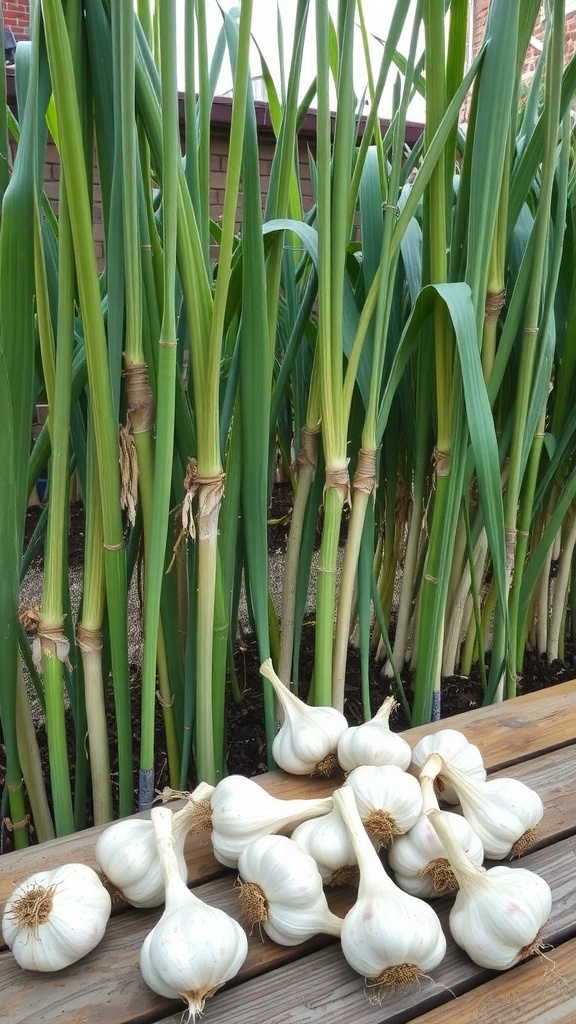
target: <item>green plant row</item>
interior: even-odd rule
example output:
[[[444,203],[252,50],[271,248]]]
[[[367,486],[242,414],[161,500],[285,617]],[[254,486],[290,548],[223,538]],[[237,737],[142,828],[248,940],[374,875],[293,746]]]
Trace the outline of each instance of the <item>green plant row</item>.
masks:
[[[574,101],[576,62],[566,56],[563,0],[546,0],[542,51],[530,80],[523,73],[540,0],[491,0],[483,46],[468,66],[468,0],[397,0],[380,39],[378,64],[360,0],[297,0],[292,38],[287,41],[278,3],[279,78],[260,54],[275,144],[268,194],[262,203],[256,116],[250,77],[252,1],[220,16],[222,30],[209,53],[207,0],[185,0],[179,29],[175,2],[43,0],[31,6],[30,42],[16,49],[17,121],[6,111],[0,124],[0,400],[3,410],[4,484],[0,498],[1,732],[7,760],[2,805],[17,847],[27,844],[31,819],[40,840],[84,827],[87,812],[97,824],[150,806],[155,794],[155,721],[162,721],[172,788],[224,777],[227,701],[244,698],[233,664],[242,586],[261,663],[271,656],[283,683],[306,686],[311,702],[345,708],[348,645],[360,647],[363,715],[371,717],[370,687],[380,669],[415,726],[441,716],[443,679],[478,672],[487,703],[514,695],[528,649],[554,662],[573,644],[576,519],[576,346]],[[210,207],[210,114],[222,61],[231,62],[234,88],[223,216],[214,223]],[[280,609],[269,597],[268,514],[278,457],[292,482],[293,500]],[[68,498],[71,472],[78,480],[86,521],[81,607],[73,616],[67,568]],[[144,641],[141,678],[132,685],[128,657],[128,587],[138,564],[142,565]],[[299,656],[318,525],[314,678],[300,680]],[[316,106],[316,137],[308,155],[315,198],[307,204],[300,185],[299,129],[310,105]],[[43,540],[43,594],[38,614],[20,608],[20,584]],[[49,494],[29,550],[23,548],[29,492],[47,465]],[[43,194],[43,163],[49,133],[58,148],[61,170],[57,212]],[[105,241],[105,266],[98,265],[93,239],[94,155],[98,165]],[[426,98],[423,136],[410,151],[405,142],[410,102],[418,92]],[[50,764],[41,764],[29,704],[34,691],[44,713]],[[262,679],[268,752],[277,725],[270,684]],[[177,32],[184,38],[185,89],[179,106],[175,56]],[[48,421],[30,454],[33,406],[48,404]],[[393,117],[385,126],[379,117],[384,90],[393,90]],[[357,95],[359,42],[367,61],[366,89]],[[307,32],[315,39],[314,72],[303,63]],[[344,509],[348,520],[342,560],[339,551]]]

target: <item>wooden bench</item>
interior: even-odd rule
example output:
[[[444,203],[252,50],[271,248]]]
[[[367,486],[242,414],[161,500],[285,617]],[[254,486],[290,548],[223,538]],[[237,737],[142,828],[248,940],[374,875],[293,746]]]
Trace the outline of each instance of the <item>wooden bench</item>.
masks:
[[[448,937],[447,956],[432,976],[411,987],[387,996],[381,1004],[371,1002],[363,979],[346,964],[338,942],[322,936],[295,948],[279,947],[256,932],[249,937],[249,955],[238,977],[206,1003],[206,1024],[402,1024],[573,1024],[576,1018],[576,681],[405,733],[412,745],[424,732],[448,726],[460,729],[481,748],[488,771],[520,778],[539,792],[546,807],[539,842],[519,863],[541,874],[550,884],[554,898],[551,916],[544,930],[545,953],[499,975],[476,966],[451,941],[447,925],[450,900],[435,903]],[[22,971],[6,948],[0,950],[0,1019],[8,1024],[166,1024],[182,1019],[183,1005],[155,995],[142,980],[138,965],[141,942],[159,918],[161,910],[140,911],[118,904],[102,942],[89,956],[60,973],[43,975]],[[94,866],[93,847],[100,829],[95,829],[0,857],[0,914],[14,885],[32,872],[77,860]],[[189,836],[186,847],[190,883],[202,898],[239,917],[235,872],[225,870],[214,860],[207,836]],[[334,788],[331,782],[289,777],[278,771],[257,780],[278,797],[322,795]],[[350,891],[332,893],[328,899],[334,912],[344,914],[354,896]]]

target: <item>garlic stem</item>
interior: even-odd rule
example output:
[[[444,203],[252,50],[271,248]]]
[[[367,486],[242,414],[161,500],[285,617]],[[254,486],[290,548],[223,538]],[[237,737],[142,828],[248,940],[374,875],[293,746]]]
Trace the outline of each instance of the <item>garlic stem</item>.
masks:
[[[395,885],[384,870],[381,860],[366,831],[359,813],[353,789],[347,785],[335,791],[332,798],[349,832],[358,864],[362,864],[363,868],[360,874],[359,891],[366,885],[367,877],[371,876],[373,872],[377,872],[377,877],[384,877],[391,886]]]
[[[426,759],[419,773],[419,778],[420,782],[427,779],[435,781],[440,773],[444,770],[446,763],[443,757],[438,752],[432,752]]]
[[[429,775],[420,774],[420,784],[423,798],[422,815],[426,815],[433,810],[439,810],[439,806],[434,785],[434,779]]]
[[[173,812],[167,807],[156,807],[151,810],[151,820],[153,825],[158,855],[165,883],[165,890],[166,894],[165,903],[166,912],[178,909],[181,905],[183,895],[190,896],[198,902],[197,897],[188,888],[179,871],[172,825],[173,821]]]

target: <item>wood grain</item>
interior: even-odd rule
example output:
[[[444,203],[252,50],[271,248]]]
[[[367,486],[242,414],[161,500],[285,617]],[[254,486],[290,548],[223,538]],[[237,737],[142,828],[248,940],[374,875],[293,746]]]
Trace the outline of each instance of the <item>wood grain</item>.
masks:
[[[573,1024],[576,1019],[576,940],[571,940],[546,954],[547,960],[536,958],[489,982],[424,1015],[413,1019],[412,1024],[496,1024],[501,1021],[511,1024]]]
[[[217,995],[209,1002],[209,1024],[220,1024],[233,1020],[235,1024],[306,1022],[318,1024],[360,1024],[384,1020],[398,1023],[415,1015],[461,991],[483,982],[489,973],[474,965],[449,938],[447,957],[429,980],[386,998],[386,1013],[379,1016],[366,997],[363,980],[347,966],[338,943],[319,937],[300,947],[280,947],[253,934],[249,940],[249,956],[237,979],[238,985]],[[84,960],[51,977],[20,970],[9,952],[0,953],[0,984],[3,1018],[11,1024],[82,1024],[97,1021],[101,1024],[124,1024],[167,1020],[167,1014],[182,1009],[147,990],[137,965],[142,940],[159,917],[159,911],[128,911],[113,919],[101,944]],[[545,940],[555,946],[575,936],[574,907],[576,896],[576,838],[572,838],[526,856],[521,863],[547,879],[553,891],[553,912],[544,932]],[[200,896],[210,903],[239,916],[232,872],[197,889]],[[341,893],[330,898],[334,909],[343,913],[352,896]],[[447,934],[448,900],[438,902],[438,912]]]

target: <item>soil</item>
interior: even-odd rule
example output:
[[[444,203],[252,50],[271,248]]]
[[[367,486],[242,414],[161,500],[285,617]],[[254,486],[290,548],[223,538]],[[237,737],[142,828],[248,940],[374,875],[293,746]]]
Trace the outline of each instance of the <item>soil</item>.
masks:
[[[238,639],[235,650],[235,667],[242,689],[242,701],[237,703],[228,695],[226,754],[228,772],[253,776],[266,771],[266,750],[261,680],[257,647],[253,635],[244,632]],[[550,664],[542,657],[527,653],[519,689],[522,693],[544,688],[575,676],[574,652],[570,651],[567,661]],[[442,719],[482,705],[482,690],[479,677],[444,679],[442,693]],[[270,551],[277,554],[285,549],[288,532],[291,506],[291,490],[288,484],[277,484],[274,490],[270,519],[269,536]],[[348,656],[345,713],[350,725],[362,722],[362,710],[359,654],[351,645]],[[71,503],[68,564],[70,568],[81,565],[83,556],[84,522],[82,504]],[[314,654],[314,624],[310,622],[304,626],[302,643],[300,677],[303,681],[312,677]],[[168,783],[162,721],[158,713],[157,728],[156,787],[159,791]],[[381,676],[378,664],[371,665],[371,706],[375,711],[391,689],[389,682]],[[139,733],[139,666],[131,665],[134,735]],[[38,520],[40,508],[32,508],[28,510],[26,534],[29,539]],[[403,730],[408,724],[402,710],[397,707],[390,725],[395,730]],[[37,732],[41,755],[48,764],[45,728],[39,722]],[[3,828],[0,853],[11,849],[11,835]],[[4,777],[4,749],[0,742],[0,785]],[[109,717],[110,735],[114,736],[114,713],[111,701]],[[403,680],[409,700],[411,682],[409,674],[403,673]],[[304,684],[299,693],[305,699],[306,693]]]

